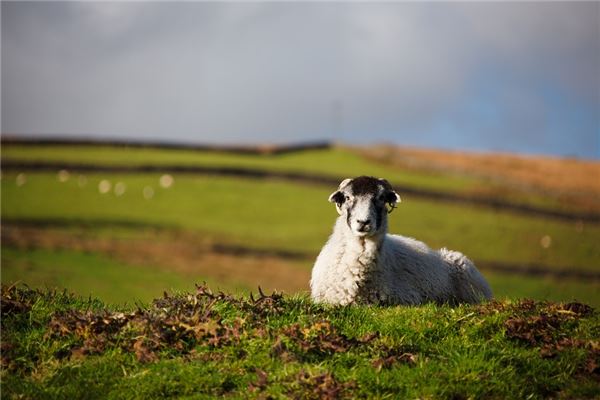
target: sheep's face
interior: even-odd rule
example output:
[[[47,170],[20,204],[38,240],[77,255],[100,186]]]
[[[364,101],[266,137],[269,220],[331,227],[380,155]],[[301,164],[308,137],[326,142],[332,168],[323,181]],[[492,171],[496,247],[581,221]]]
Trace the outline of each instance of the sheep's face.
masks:
[[[347,225],[354,235],[360,237],[373,236],[384,232],[387,228],[387,205],[393,209],[400,200],[400,196],[394,191],[389,183],[385,180],[372,177],[363,176],[352,179],[346,179],[342,181],[337,191],[331,194],[329,198],[330,202],[335,203],[338,213],[346,218]]]

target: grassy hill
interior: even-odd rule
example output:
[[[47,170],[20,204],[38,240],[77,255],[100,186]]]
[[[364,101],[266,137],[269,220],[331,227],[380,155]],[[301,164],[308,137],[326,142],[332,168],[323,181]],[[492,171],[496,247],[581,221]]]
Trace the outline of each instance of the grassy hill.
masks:
[[[306,181],[162,171],[146,172],[113,172],[66,170],[37,171],[32,165],[39,162],[76,163],[92,166],[125,165],[234,167],[243,170],[251,168],[339,178],[364,174],[385,177],[396,185],[458,196],[494,196],[506,203],[515,202],[545,210],[573,213],[595,211],[593,190],[574,201],[554,186],[516,185],[508,173],[499,181],[488,175],[399,162],[396,158],[344,148],[335,148],[274,155],[97,146],[25,146],[12,144],[2,146],[2,348],[2,395],[7,398],[158,398],[170,397],[300,398],[592,398],[599,396],[599,316],[589,306],[600,307],[600,224],[589,219],[565,218],[495,207],[489,202],[457,202],[401,191],[403,202],[390,216],[390,231],[423,240],[434,248],[443,246],[462,251],[474,260],[492,285],[497,301],[477,306],[365,307],[328,308],[308,301],[307,290],[312,262],[327,238],[337,214],[326,199],[336,186]],[[248,295],[258,287],[285,291],[287,295]],[[215,294],[193,283],[203,281],[230,294]]]
[[[451,168],[433,170],[422,167],[396,165],[389,155],[380,160],[343,147],[282,154],[233,154],[222,152],[95,146],[27,146],[11,144],[2,146],[2,163],[21,162],[23,169],[2,169],[2,283],[20,280],[37,287],[51,286],[66,287],[84,295],[92,293],[112,302],[148,300],[160,293],[160,288],[150,282],[164,282],[166,288],[191,290],[190,282],[207,281],[227,290],[248,290],[260,285],[293,293],[306,290],[311,264],[328,235],[336,215],[326,198],[335,187],[276,179],[212,176],[192,174],[43,171],[27,170],[27,162],[75,162],[90,165],[197,165],[248,168],[343,177],[364,174],[387,177],[393,184],[462,195],[477,192],[495,193],[506,202],[514,200],[515,192],[523,203],[566,210],[553,196],[534,188],[526,193],[478,174],[455,173]],[[600,224],[581,220],[565,220],[513,212],[488,206],[431,199],[400,192],[403,201],[390,217],[390,231],[421,239],[431,246],[457,249],[470,256],[490,279],[498,298],[526,296],[542,299],[565,300],[577,299],[599,306]],[[511,274],[492,268],[498,264],[511,266]],[[120,280],[118,275],[130,273],[140,279]],[[161,185],[161,178],[171,178],[171,185]],[[575,279],[580,274],[596,278]]]
[[[210,397],[327,399],[342,398],[497,398],[508,399],[539,398],[595,398],[599,394],[600,318],[591,308],[579,303],[542,303],[529,300],[494,302],[478,306],[453,307],[429,305],[418,307],[326,307],[314,304],[302,296],[258,295],[254,297],[236,297],[221,293],[215,294],[202,285],[194,292],[163,296],[148,304],[130,308],[107,306],[97,299],[75,297],[65,293],[14,287],[2,287],[2,393],[4,398],[133,398],[146,399],[167,397],[202,398]]]
[[[536,156],[528,156],[506,153],[475,153],[412,148],[404,148],[389,146],[373,146],[360,151],[369,160],[406,170],[437,173],[451,173],[487,181],[487,185],[480,185],[473,189],[473,194],[485,194],[503,197],[508,196],[514,200],[531,201],[532,193],[538,204],[551,204],[556,207],[568,210],[586,210],[600,212],[600,162],[573,158],[563,158]]]

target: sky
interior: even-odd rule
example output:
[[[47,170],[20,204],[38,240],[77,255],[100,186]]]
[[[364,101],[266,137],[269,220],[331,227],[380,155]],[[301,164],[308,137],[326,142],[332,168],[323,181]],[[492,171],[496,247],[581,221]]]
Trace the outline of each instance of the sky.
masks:
[[[1,126],[3,135],[54,136],[224,144],[293,143],[326,140],[351,144],[390,143],[400,145],[474,151],[498,151],[600,159],[600,2],[186,2],[1,2]]]

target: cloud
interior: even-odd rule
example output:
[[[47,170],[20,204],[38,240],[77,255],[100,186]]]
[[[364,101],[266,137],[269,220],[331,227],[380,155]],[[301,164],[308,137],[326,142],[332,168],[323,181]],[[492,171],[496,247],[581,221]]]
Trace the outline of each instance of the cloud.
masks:
[[[563,135],[566,128],[576,144],[569,152],[598,157],[600,90],[600,42],[599,3],[157,3],[116,2],[6,3],[2,3],[2,132],[82,134],[156,138],[202,142],[279,142],[332,138],[347,141],[381,141],[440,146],[556,153],[562,148],[543,138]]]

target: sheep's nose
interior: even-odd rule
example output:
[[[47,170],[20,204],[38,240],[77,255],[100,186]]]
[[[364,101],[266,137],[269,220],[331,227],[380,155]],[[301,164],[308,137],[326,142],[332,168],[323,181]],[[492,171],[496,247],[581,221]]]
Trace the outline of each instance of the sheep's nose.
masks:
[[[371,221],[370,219],[362,220],[358,220],[357,218],[357,222],[359,225],[359,231],[363,232],[368,231],[370,231],[371,227],[370,225]]]

